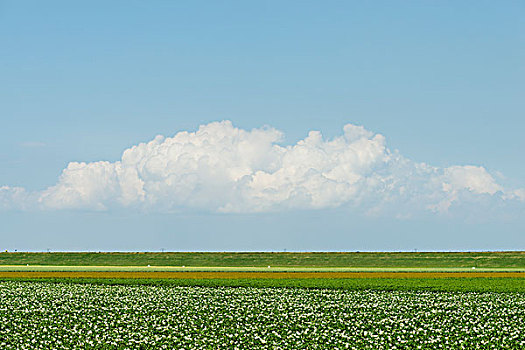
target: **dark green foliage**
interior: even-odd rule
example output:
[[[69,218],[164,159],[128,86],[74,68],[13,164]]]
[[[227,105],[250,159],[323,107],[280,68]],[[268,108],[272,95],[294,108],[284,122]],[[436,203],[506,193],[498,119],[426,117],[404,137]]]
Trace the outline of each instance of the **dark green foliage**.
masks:
[[[11,282],[0,282],[0,346],[1,350],[36,349],[253,349],[374,349],[380,350],[411,349],[524,349],[523,326],[525,322],[525,293],[477,293],[413,291],[391,291],[284,288],[216,288],[164,286],[31,283]]]

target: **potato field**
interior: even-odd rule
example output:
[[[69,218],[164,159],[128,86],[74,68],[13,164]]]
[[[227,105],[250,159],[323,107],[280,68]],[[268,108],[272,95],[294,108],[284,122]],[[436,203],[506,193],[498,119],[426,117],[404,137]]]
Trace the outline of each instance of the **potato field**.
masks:
[[[0,349],[355,349],[525,349],[525,295],[520,293],[434,292],[426,291],[364,291],[290,288],[208,287],[155,286],[141,285],[106,285],[5,281],[0,283]]]

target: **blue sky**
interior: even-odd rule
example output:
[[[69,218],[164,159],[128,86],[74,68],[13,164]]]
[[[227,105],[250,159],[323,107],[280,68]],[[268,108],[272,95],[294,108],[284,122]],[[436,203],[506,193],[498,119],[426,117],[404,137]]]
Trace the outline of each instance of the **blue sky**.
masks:
[[[0,238],[6,249],[33,250],[285,250],[356,250],[525,249],[525,204],[517,198],[525,186],[524,138],[525,34],[522,1],[465,2],[231,1],[116,1],[112,2],[0,1],[0,186],[8,187],[0,200]],[[158,169],[137,175],[146,182],[146,196],[123,202],[122,192],[112,195],[113,185],[94,189],[89,199],[64,195],[106,182],[87,173],[113,171],[126,149],[161,135],[169,139],[182,131],[196,132],[201,124],[236,141],[242,132],[248,143],[282,146],[274,160],[286,163],[283,173],[303,164],[320,172],[347,166],[341,155],[357,146],[347,139],[342,149],[326,153],[329,141],[342,136],[346,124],[361,125],[369,132],[358,145],[381,148],[369,163],[353,166],[352,174],[367,182],[356,186],[349,177],[342,180],[345,190],[319,185],[310,171],[284,184],[281,176],[270,179],[292,193],[306,191],[305,196],[286,201],[277,195],[253,202],[265,192],[234,192],[231,182],[210,182],[207,173],[189,173],[180,163],[169,170],[171,176],[183,174],[196,181],[189,190],[206,189],[184,198],[177,184],[154,190],[156,176],[169,176]],[[210,141],[212,150],[223,149],[218,155],[204,148],[196,150],[222,162],[226,171],[260,170],[273,175],[276,169],[259,159],[266,149],[252,152],[239,164],[221,156],[235,154],[245,146],[224,149],[224,144]],[[325,138],[301,160],[298,152],[282,151],[306,138],[311,130],[320,130]],[[377,175],[395,180],[395,194],[380,192],[368,183]],[[72,171],[58,178],[71,161],[92,164],[79,181]],[[319,150],[332,156],[315,164],[308,163]],[[24,188],[23,200],[11,193],[16,187]],[[262,139],[250,131],[254,128],[269,133]],[[233,124],[214,128],[211,123],[224,120]],[[372,139],[377,133],[384,136],[385,143]],[[384,159],[399,150],[400,159]],[[270,129],[284,134],[273,140]],[[108,161],[109,166],[91,162]],[[434,168],[422,169],[422,162]],[[401,188],[410,194],[400,196]]]

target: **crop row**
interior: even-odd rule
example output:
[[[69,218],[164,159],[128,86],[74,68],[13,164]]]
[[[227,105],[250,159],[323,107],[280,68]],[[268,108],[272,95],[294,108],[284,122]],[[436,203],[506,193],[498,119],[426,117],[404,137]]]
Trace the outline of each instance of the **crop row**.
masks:
[[[435,349],[444,348],[467,349],[511,349],[524,348],[523,325],[525,321],[525,295],[518,293],[471,293],[404,291],[356,291],[277,288],[216,288],[160,286],[133,286],[38,283],[5,281],[0,283],[0,349],[7,349],[199,349],[206,348],[257,349]]]

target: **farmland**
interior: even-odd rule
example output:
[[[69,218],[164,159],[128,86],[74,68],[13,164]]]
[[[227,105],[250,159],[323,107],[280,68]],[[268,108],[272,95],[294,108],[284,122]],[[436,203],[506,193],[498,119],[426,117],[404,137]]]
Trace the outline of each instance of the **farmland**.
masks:
[[[521,252],[470,253],[0,253],[0,349],[199,349],[203,348],[262,349],[429,349],[444,348],[467,349],[516,349],[525,347],[525,338],[521,335],[525,316],[525,254]]]
[[[445,252],[363,253],[194,253],[93,253],[0,253],[0,280],[32,280],[73,283],[170,285],[175,286],[228,286],[310,288],[320,288],[354,290],[372,289],[385,290],[483,291],[488,292],[525,292],[525,252],[491,252],[449,253]]]
[[[509,278],[501,277],[489,278],[469,277],[453,278],[331,278],[285,278],[281,279],[271,278],[260,279],[256,278],[237,278],[233,279],[213,278],[208,279],[192,278],[159,279],[151,278],[144,279],[138,278],[86,278],[76,277],[72,278],[64,277],[42,277],[38,278],[16,277],[2,277],[0,281],[24,281],[36,283],[71,284],[114,285],[132,286],[134,285],[155,286],[206,287],[240,287],[265,288],[314,289],[339,290],[355,291],[366,290],[391,291],[417,291],[458,292],[525,293],[525,280],[521,278]]]
[[[201,267],[265,267],[269,265],[276,267],[321,267],[416,268],[517,268],[525,269],[525,252],[519,251],[509,252],[334,252],[309,252],[303,253],[291,252],[162,252],[133,253],[117,252],[113,253],[79,252],[23,253],[0,253],[0,265],[27,265],[82,266],[172,266]]]
[[[454,348],[459,349],[516,349],[525,347],[525,341],[521,332],[525,317],[525,295],[518,293],[473,293],[406,291],[350,291],[319,289],[281,288],[223,288],[160,286],[33,283],[6,281],[0,283],[0,348],[5,349],[103,349],[244,348],[271,349],[277,348],[316,349],[416,349]]]

